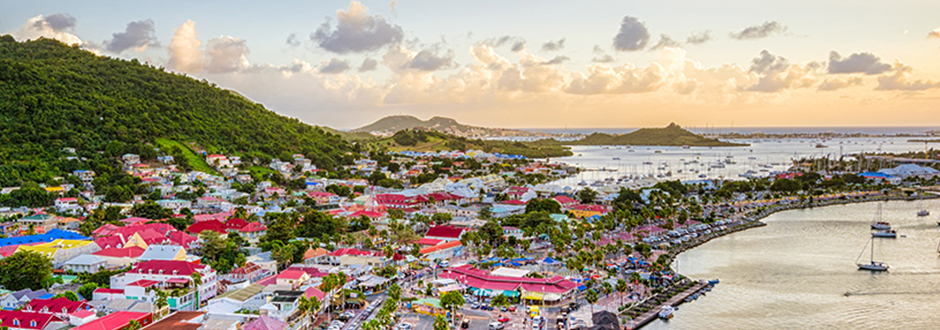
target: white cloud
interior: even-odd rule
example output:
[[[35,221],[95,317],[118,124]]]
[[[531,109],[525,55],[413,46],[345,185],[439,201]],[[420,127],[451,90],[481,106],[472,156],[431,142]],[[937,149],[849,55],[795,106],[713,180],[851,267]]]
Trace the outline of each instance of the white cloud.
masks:
[[[940,38],[940,27],[937,28],[928,32],[927,34],[927,38],[930,39],[935,39]]]
[[[156,33],[153,20],[148,19],[129,23],[124,32],[114,33],[111,40],[105,42],[106,49],[111,52],[115,53],[119,53],[132,48],[139,52],[144,52],[149,47],[160,46],[156,39]]]
[[[199,38],[195,26],[195,22],[191,20],[187,20],[175,30],[175,33],[168,48],[170,57],[168,64],[168,68],[177,71],[189,73],[201,72],[205,69],[206,61],[204,54],[201,48],[202,42]]]
[[[783,33],[787,31],[787,27],[776,21],[768,21],[760,25],[752,26],[748,27],[737,33],[729,33],[730,37],[740,40],[757,39],[765,38],[775,34]]]
[[[854,53],[844,59],[837,51],[831,51],[828,66],[828,72],[832,74],[862,73],[870,75],[881,74],[892,69],[891,65],[881,62],[880,58],[870,53]]]
[[[913,80],[910,78],[913,68],[896,60],[892,74],[886,74],[878,77],[878,85],[875,90],[894,91],[920,91],[937,88],[940,88],[940,82],[929,80]]]
[[[621,51],[633,51],[642,50],[648,43],[650,38],[650,34],[646,26],[635,17],[625,16],[622,21],[618,34],[614,37],[613,42],[614,49]]]
[[[351,1],[347,11],[337,10],[336,14],[338,21],[335,30],[328,20],[322,26],[311,35],[311,39],[324,49],[328,51],[340,54],[355,53],[376,50],[388,45],[399,43],[403,40],[404,34],[400,26],[390,24],[381,16],[377,15],[373,16],[368,14],[368,8],[357,1]]]
[[[208,59],[207,71],[210,73],[218,73],[233,72],[243,70],[251,66],[246,57],[249,52],[246,42],[240,38],[236,38],[229,36],[221,36],[208,40],[206,52]]]
[[[29,19],[18,31],[11,34],[18,40],[30,40],[42,37],[54,39],[70,45],[74,44],[83,45],[83,41],[77,36],[71,32],[76,24],[76,19],[68,14],[53,14],[45,17],[41,14]]]

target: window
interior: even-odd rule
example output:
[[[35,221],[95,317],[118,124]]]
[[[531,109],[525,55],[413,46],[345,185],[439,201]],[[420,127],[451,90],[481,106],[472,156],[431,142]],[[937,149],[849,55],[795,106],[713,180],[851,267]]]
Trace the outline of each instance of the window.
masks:
[[[32,321],[30,321],[30,326],[32,327],[36,327],[36,321],[34,320]]]
[[[18,319],[14,319],[13,321],[13,325],[16,326],[18,326],[20,322],[19,321]]]

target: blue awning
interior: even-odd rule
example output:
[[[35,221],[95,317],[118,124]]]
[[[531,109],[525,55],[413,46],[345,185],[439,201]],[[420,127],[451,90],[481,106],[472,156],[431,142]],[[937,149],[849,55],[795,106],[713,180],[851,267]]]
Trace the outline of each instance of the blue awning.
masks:
[[[584,291],[588,289],[587,288],[585,285],[581,285],[576,288],[580,291]]]
[[[546,257],[546,258],[542,260],[543,263],[550,264],[556,263],[557,261],[550,257]]]

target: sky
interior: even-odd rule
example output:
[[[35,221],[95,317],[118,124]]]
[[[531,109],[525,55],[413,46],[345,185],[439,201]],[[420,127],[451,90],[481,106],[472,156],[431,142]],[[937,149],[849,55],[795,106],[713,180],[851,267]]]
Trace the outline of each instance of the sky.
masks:
[[[442,1],[420,0],[362,1],[309,0],[305,1],[37,1],[9,1],[0,12],[0,32],[19,39],[54,38],[104,56],[142,61],[234,90],[274,111],[309,123],[347,129],[362,126],[387,115],[442,116],[478,126],[521,128],[573,127],[660,127],[672,122],[691,127],[854,126],[940,126],[940,16],[940,1],[802,0],[768,2],[735,0],[691,1]]]

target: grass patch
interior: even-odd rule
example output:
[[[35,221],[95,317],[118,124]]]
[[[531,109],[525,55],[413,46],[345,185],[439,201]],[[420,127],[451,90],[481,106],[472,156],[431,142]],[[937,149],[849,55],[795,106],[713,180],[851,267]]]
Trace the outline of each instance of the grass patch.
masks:
[[[169,150],[173,147],[179,147],[185,157],[194,170],[214,175],[221,175],[208,165],[205,161],[204,157],[198,155],[190,148],[186,144],[173,140],[165,138],[157,138],[156,143],[161,149],[165,151]]]

